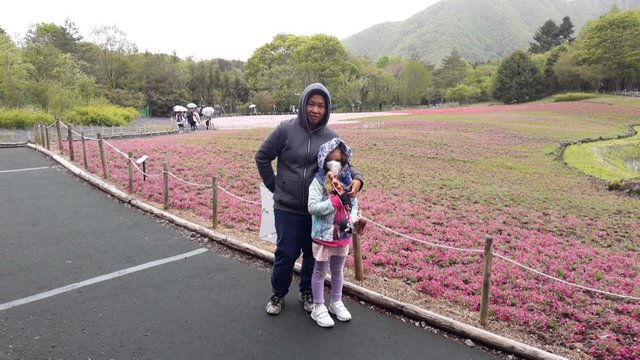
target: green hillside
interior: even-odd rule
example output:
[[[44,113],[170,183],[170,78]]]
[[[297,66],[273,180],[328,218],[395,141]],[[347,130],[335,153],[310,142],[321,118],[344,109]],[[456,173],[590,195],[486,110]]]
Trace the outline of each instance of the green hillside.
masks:
[[[456,49],[462,57],[472,62],[500,59],[518,48],[527,48],[536,30],[548,19],[552,19],[559,24],[564,16],[569,16],[574,24],[576,33],[588,20],[596,18],[616,5],[622,10],[640,7],[640,0],[452,0],[444,0],[401,22],[389,22],[376,25],[342,40],[350,53],[365,56],[374,60],[384,55],[401,55],[407,57],[416,57],[434,64],[440,64],[441,60]]]

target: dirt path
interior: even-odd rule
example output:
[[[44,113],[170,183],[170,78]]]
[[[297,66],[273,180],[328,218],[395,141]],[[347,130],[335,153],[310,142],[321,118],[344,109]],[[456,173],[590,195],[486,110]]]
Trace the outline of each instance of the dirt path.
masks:
[[[214,120],[215,125],[219,130],[230,129],[241,129],[267,127],[274,127],[282,121],[292,118],[294,115],[287,114],[285,115],[268,115],[246,116],[224,117],[218,118]],[[352,123],[362,118],[395,115],[405,115],[403,114],[388,112],[368,112],[364,113],[331,113],[329,124],[346,123]]]

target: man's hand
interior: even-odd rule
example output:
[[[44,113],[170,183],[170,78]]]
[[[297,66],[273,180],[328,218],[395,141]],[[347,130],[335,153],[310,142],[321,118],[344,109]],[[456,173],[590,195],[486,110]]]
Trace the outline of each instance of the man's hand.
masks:
[[[348,194],[350,198],[355,198],[360,190],[362,186],[362,182],[360,180],[354,179],[349,186],[351,189],[351,190]]]

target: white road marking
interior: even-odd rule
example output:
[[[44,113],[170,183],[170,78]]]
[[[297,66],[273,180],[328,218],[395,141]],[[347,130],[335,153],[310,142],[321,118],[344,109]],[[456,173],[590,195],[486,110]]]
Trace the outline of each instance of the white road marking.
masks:
[[[200,254],[209,251],[205,248],[200,248],[196,250],[171,257],[165,258],[128,268],[75,283],[47,291],[31,296],[5,303],[0,305],[0,311],[6,310],[18,306],[26,304],[54,296],[77,289],[94,284],[115,278],[153,267],[180,260]]]
[[[4,170],[0,171],[0,173],[9,173],[14,172],[31,171],[38,170],[49,169],[49,167],[38,167],[36,168],[30,168],[20,169],[8,170]]]

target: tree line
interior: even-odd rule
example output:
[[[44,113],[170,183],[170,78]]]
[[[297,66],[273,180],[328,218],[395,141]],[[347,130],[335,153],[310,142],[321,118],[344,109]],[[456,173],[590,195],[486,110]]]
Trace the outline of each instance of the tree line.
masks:
[[[298,102],[299,92],[310,82],[322,82],[331,90],[336,110],[373,110],[379,107],[430,105],[453,101],[463,104],[496,100],[506,103],[529,101],[554,93],[572,91],[614,91],[639,89],[640,82],[640,10],[621,11],[615,9],[588,23],[575,38],[571,20],[566,16],[558,26],[552,19],[544,23],[535,34],[528,50],[517,50],[501,61],[471,64],[454,51],[439,64],[427,63],[418,58],[383,56],[375,61],[349,54],[337,38],[327,35],[301,36],[282,34],[275,36],[271,42],[255,50],[247,62],[219,59],[197,61],[192,58],[181,59],[174,54],[141,53],[116,26],[100,26],[91,32],[92,41],[84,40],[70,19],[62,25],[43,23],[32,26],[23,38],[15,43],[0,27],[0,107],[31,109],[57,114],[78,105],[111,104],[145,110],[152,116],[167,116],[175,104],[193,103],[207,105],[219,105],[224,113],[245,112],[249,104],[256,104],[259,111],[268,113],[274,104],[279,112],[287,111]]]
[[[572,91],[603,92],[638,91],[640,87],[640,9],[621,11],[614,7],[611,11],[605,14],[598,19],[588,22],[577,37],[573,38],[573,26],[569,18],[565,17],[559,27],[553,20],[549,20],[542,25],[535,34],[528,51],[517,50],[501,61],[495,80],[493,90],[494,98],[505,103],[523,102],[543,97],[555,93]]]

